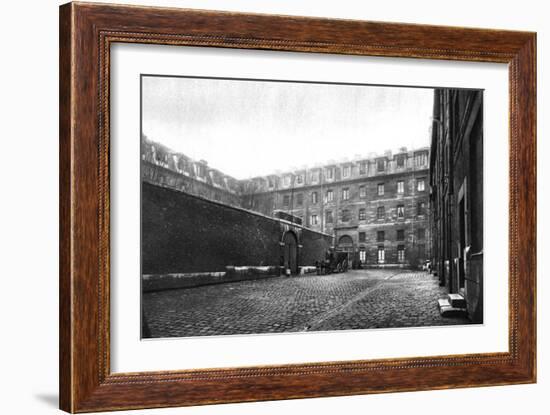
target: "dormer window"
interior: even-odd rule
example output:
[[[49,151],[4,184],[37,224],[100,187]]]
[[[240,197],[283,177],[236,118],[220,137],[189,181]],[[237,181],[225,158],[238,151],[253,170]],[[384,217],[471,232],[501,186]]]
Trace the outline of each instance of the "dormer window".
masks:
[[[314,184],[319,182],[319,170],[316,170],[311,173],[311,183],[315,183]]]
[[[383,172],[385,169],[385,161],[384,159],[381,159],[377,160],[377,171],[379,172]]]
[[[427,153],[423,152],[424,153],[419,153],[415,155],[415,162],[416,166],[423,166],[427,165]]]
[[[350,177],[351,171],[351,166],[347,165],[348,166],[344,166],[342,170],[342,174],[343,178],[347,178]]]
[[[403,168],[405,165],[405,155],[398,155],[397,158],[397,167],[399,168]]]
[[[186,162],[186,161],[183,157],[179,157],[178,161],[177,162],[177,166],[178,170],[183,172],[184,171],[187,169]]]
[[[198,164],[197,167],[197,176],[201,178],[203,178],[205,175],[205,166],[201,164]]]

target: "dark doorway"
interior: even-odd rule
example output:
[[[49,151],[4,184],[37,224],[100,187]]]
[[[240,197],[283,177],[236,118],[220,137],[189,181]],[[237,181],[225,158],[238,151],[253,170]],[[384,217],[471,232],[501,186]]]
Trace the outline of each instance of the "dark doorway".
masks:
[[[295,235],[291,232],[286,232],[283,239],[284,245],[284,266],[286,269],[290,269],[291,274],[298,274],[297,248],[298,250],[297,241]]]
[[[350,264],[354,257],[354,246],[353,241],[351,237],[347,235],[344,235],[339,239],[338,244],[338,248],[349,255],[347,259]]]

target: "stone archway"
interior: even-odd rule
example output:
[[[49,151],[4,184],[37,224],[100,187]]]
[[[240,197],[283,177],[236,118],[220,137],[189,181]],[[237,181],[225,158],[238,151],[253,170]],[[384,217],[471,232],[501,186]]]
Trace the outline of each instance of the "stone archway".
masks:
[[[290,269],[291,274],[298,274],[298,244],[296,236],[294,232],[288,231],[284,234],[283,241],[283,249],[284,265],[285,269]]]
[[[351,266],[351,261],[353,260],[355,252],[355,249],[354,244],[352,238],[348,235],[344,235],[339,238],[337,248],[342,251],[348,253],[348,262]]]

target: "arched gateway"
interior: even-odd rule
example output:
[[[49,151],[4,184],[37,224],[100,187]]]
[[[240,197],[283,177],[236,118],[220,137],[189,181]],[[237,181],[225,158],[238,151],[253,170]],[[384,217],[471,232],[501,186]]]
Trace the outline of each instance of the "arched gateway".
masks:
[[[348,235],[344,235],[339,238],[337,248],[342,251],[348,253],[348,262],[352,260],[354,257],[354,251],[355,251],[353,242],[352,238]]]
[[[284,265],[285,269],[289,269],[292,274],[298,274],[298,245],[296,236],[293,232],[287,231],[284,235],[283,239],[284,247],[283,246],[284,252]]]

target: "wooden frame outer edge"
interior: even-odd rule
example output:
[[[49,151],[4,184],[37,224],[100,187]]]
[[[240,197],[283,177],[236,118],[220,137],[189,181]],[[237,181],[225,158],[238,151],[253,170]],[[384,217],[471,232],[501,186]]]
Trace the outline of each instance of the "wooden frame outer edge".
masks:
[[[248,21],[254,32],[255,20],[288,19],[296,25],[334,25],[339,27],[368,25],[383,32],[389,26],[402,35],[411,30],[452,30],[440,27],[286,17],[78,3],[71,3],[60,7],[60,407],[67,412],[79,412],[310,397],[534,382],[536,378],[535,352],[536,188],[536,36],[532,33],[453,28],[462,33],[485,34],[496,42],[500,35],[512,39],[509,46],[486,46],[463,49],[419,47],[357,42],[338,43],[305,39],[292,40],[275,38],[197,33],[196,24],[191,32],[159,33],[151,27],[132,26],[132,20],[141,14],[155,25],[166,13],[190,16],[190,20],[203,21],[205,17],[222,19],[222,26]],[[122,42],[225,47],[442,59],[505,62],[510,64],[510,317],[510,353],[502,353],[346,362],[329,362],[260,367],[115,374],[110,374],[109,361],[109,135],[109,50],[112,42]],[[423,373],[431,379],[411,385],[406,379]],[[384,373],[384,385],[373,381],[373,372]],[[461,369],[462,377],[457,379],[451,368]],[[292,390],[283,385],[292,382]],[[95,72],[96,78],[84,77]],[[308,37],[308,31],[299,36]]]

